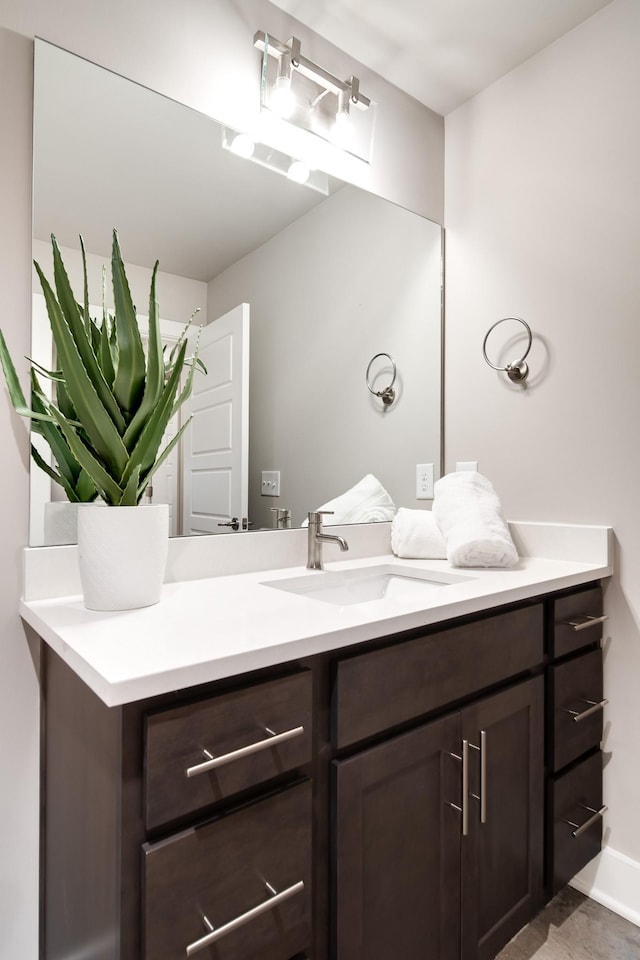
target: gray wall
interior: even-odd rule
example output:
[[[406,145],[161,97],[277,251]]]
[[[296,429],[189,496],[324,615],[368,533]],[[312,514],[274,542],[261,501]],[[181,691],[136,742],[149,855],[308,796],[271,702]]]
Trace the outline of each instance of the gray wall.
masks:
[[[256,53],[250,41],[258,28],[286,38],[293,32],[304,42],[307,54],[338,74],[359,73],[363,91],[379,102],[376,145],[372,165],[352,180],[441,223],[443,207],[443,120],[362,67],[263,0],[192,0],[188,5],[169,0],[114,0],[108,3],[91,0],[4,0],[0,14],[0,116],[2,120],[2,174],[0,178],[0,288],[2,292],[1,325],[14,358],[28,354],[31,280],[31,152],[33,36],[39,36],[238,127],[254,116],[258,87]],[[0,766],[4,775],[0,801],[0,923],[3,957],[36,960],[38,932],[38,676],[17,613],[21,587],[21,550],[27,542],[28,444],[26,427],[13,413],[3,388],[0,397],[0,439],[3,451],[3,534],[0,544],[1,577],[0,584]],[[26,382],[26,361],[19,370]]]
[[[448,470],[459,459],[479,459],[480,470],[492,478],[509,518],[613,525],[618,543],[617,573],[606,592],[605,695],[611,700],[606,712],[606,843],[635,862],[636,887],[628,891],[640,923],[640,830],[640,773],[637,734],[640,724],[640,444],[637,431],[640,411],[640,123],[640,5],[637,0],[618,0],[446,118],[446,211],[447,245],[445,445]],[[494,319],[515,313],[527,319],[535,332],[530,389],[520,390],[485,365],[480,351],[484,334]]]
[[[251,304],[251,347],[249,461],[249,515],[255,527],[272,525],[270,506],[290,508],[294,525],[299,525],[309,512],[348,489],[370,472],[375,475],[399,506],[427,506],[415,501],[415,464],[433,462],[437,477],[440,451],[440,282],[441,260],[440,228],[432,222],[353,187],[344,187],[259,249],[238,262],[209,284],[208,306],[210,319],[222,314],[242,300]],[[388,409],[368,392],[364,376],[371,357],[382,351],[389,353],[397,364],[396,401]],[[261,496],[260,471],[281,470],[281,494],[278,499]],[[375,383],[378,389],[390,380],[388,374]],[[381,369],[377,361],[371,373]]]

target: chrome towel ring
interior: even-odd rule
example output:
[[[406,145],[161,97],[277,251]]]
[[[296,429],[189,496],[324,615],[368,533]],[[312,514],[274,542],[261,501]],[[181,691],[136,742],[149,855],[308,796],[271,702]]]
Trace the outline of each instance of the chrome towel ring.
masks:
[[[505,317],[495,322],[489,329],[483,341],[483,355],[486,362],[491,368],[499,372],[506,372],[510,380],[515,383],[523,383],[526,379],[529,372],[529,368],[525,360],[532,346],[532,333],[528,324],[524,319],[517,317]],[[497,366],[490,361],[487,355],[486,347],[487,341],[492,331],[499,325],[507,321],[516,321],[522,324],[527,331],[528,339],[528,344],[524,353],[520,359],[503,367]]]
[[[387,353],[381,352],[373,356],[368,365],[366,373],[366,381],[369,391],[375,396],[382,399],[384,405],[389,406],[394,402],[395,396],[395,391],[393,388],[396,378],[396,365],[392,357]],[[377,391],[373,389],[370,380],[370,373],[371,367],[375,360],[382,357],[387,358],[391,363],[393,372],[391,381],[383,390]]]

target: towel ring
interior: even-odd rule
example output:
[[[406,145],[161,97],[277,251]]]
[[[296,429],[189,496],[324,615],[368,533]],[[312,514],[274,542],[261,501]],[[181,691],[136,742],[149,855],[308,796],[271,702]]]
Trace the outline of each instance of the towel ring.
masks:
[[[382,399],[384,405],[389,406],[394,402],[395,396],[395,391],[393,387],[396,377],[396,365],[392,357],[387,353],[381,352],[373,356],[368,365],[366,373],[366,381],[369,391],[375,396]],[[381,357],[386,357],[391,363],[393,371],[391,382],[383,390],[379,391],[374,390],[370,382],[370,369],[375,360]]]
[[[528,324],[524,319],[517,317],[505,317],[495,322],[489,329],[483,341],[483,355],[486,362],[491,368],[499,372],[506,372],[510,380],[515,383],[521,383],[525,381],[529,373],[529,369],[525,360],[532,346],[532,333]],[[503,367],[496,366],[489,359],[487,355],[486,348],[487,341],[492,331],[501,323],[514,320],[518,322],[525,327],[528,337],[528,345],[522,357],[518,360]]]

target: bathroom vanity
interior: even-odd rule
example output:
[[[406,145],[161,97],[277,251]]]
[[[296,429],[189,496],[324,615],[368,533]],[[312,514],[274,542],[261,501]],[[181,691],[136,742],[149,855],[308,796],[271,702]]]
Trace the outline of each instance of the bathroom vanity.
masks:
[[[333,605],[265,587],[267,579],[292,574],[288,569],[170,585],[159,606],[124,614],[90,614],[77,599],[24,602],[22,614],[43,639],[43,958],[55,960],[83,954],[113,960],[157,960],[193,956],[230,960],[390,960],[489,960],[600,848],[602,829],[602,579],[611,569],[605,564],[525,560],[521,571],[470,571],[470,581],[437,586],[433,599]],[[156,662],[143,662],[145,632],[155,633]],[[220,634],[225,594],[233,651]],[[211,614],[193,639],[201,595]],[[194,663],[195,645],[209,641],[208,663]],[[230,614],[238,590],[247,598],[244,610]],[[181,657],[184,669],[167,668],[166,657]],[[103,642],[111,636],[111,661]]]

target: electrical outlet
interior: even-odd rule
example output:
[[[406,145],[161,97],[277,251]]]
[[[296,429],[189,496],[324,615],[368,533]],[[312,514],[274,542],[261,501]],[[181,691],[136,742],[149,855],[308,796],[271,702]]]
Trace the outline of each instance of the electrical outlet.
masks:
[[[261,476],[261,495],[265,496],[280,497],[280,471],[262,471]]]
[[[416,465],[416,499],[432,500],[434,497],[434,466],[432,462],[425,464],[420,464]]]
[[[478,461],[460,461],[456,463],[456,472],[464,471],[473,472],[478,472]]]

